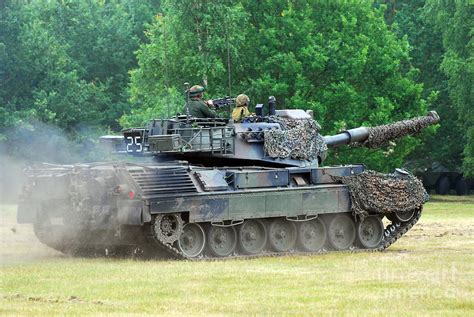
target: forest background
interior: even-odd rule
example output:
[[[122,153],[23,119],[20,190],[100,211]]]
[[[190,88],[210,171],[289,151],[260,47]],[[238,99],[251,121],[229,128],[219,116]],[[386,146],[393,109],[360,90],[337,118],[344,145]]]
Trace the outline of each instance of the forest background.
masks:
[[[414,162],[419,166],[429,167],[436,162],[474,176],[474,57],[474,5],[468,1],[421,0],[417,1],[367,1],[162,0],[134,1],[130,0],[0,1],[0,154],[26,162],[49,161],[60,163],[101,159],[93,154],[98,135],[117,132],[124,127],[144,125],[148,119],[175,115],[184,105],[183,82],[201,83],[204,77],[209,81],[207,98],[247,93],[253,104],[264,103],[271,94],[277,97],[278,108],[312,109],[326,136],[347,128],[381,124],[425,114],[429,110],[437,110],[442,119],[441,126],[430,128],[418,137],[410,137],[390,144],[381,151],[364,149],[342,148],[332,152],[328,163],[336,164],[364,162],[369,168],[385,171]]]

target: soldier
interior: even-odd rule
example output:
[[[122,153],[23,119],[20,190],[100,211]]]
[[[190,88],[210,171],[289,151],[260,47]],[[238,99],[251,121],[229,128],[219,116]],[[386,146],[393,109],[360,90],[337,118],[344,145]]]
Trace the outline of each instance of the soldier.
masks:
[[[197,85],[193,85],[189,90],[189,99],[185,107],[184,112],[193,117],[202,118],[216,118],[216,113],[209,108],[212,104],[208,102],[203,101],[202,97],[205,90],[204,86]]]
[[[235,122],[239,122],[244,118],[250,115],[250,111],[248,109],[248,105],[249,107],[250,100],[248,96],[244,94],[241,94],[237,96],[236,101],[236,109],[235,107],[232,113],[232,118]]]

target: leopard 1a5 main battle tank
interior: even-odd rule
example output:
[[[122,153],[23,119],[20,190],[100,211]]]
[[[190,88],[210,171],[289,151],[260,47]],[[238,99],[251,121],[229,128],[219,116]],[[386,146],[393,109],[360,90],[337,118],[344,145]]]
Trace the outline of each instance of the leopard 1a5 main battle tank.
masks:
[[[381,174],[368,170],[362,165],[353,165],[329,167],[322,166],[328,148],[344,145],[379,147],[391,140],[416,133],[427,126],[438,122],[440,117],[433,111],[426,116],[371,128],[361,127],[330,136],[320,136],[318,123],[302,110],[275,110],[275,99],[270,97],[268,115],[263,115],[263,105],[257,105],[256,115],[237,123],[224,119],[204,119],[185,116],[152,120],[147,128],[125,130],[121,137],[111,136],[101,137],[101,144],[113,147],[116,152],[133,154],[134,162],[128,161],[70,165],[43,164],[28,169],[28,181],[22,192],[17,214],[19,223],[33,223],[35,232],[40,241],[62,252],[80,254],[89,252],[110,253],[143,253],[152,255],[194,259],[310,253],[331,250],[383,250],[397,240],[418,221],[427,195],[419,180],[406,171],[398,169],[393,174]]]

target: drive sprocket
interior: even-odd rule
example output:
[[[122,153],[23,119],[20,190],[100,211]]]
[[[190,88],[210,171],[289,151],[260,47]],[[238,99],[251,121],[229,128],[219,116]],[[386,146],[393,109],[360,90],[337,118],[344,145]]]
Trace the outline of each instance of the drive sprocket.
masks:
[[[172,244],[178,240],[183,230],[183,221],[179,213],[174,214],[160,214],[155,217],[154,222],[152,228],[154,238],[160,242],[164,244]]]

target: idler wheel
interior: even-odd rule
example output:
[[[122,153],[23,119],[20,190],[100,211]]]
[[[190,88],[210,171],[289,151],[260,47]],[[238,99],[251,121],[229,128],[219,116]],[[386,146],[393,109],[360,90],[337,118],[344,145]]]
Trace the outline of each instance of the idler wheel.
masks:
[[[266,230],[265,225],[261,220],[246,220],[239,228],[239,239],[240,249],[246,254],[257,254],[261,252],[265,246],[267,241],[267,234]]]
[[[183,222],[181,218],[180,214],[160,214],[156,216],[153,226],[153,232],[156,239],[161,242],[167,244],[171,244],[178,240],[178,239],[181,234],[183,227]]]
[[[346,215],[339,214],[334,216],[330,221],[328,229],[328,236],[330,244],[337,250],[343,250],[347,249],[353,245],[356,235],[356,230],[355,225],[353,220],[350,216]]]
[[[296,227],[294,223],[284,219],[278,218],[271,221],[269,228],[269,243],[272,248],[273,249],[278,252],[286,252],[294,248],[296,241],[297,236]]]
[[[237,242],[237,235],[236,231],[234,227],[228,227],[210,226],[207,233],[209,251],[215,256],[220,257],[225,257],[230,255],[234,252]]]
[[[322,249],[326,241],[326,228],[323,222],[319,219],[315,219],[303,222],[298,225],[298,245],[302,250],[310,252],[314,252]]]
[[[410,211],[396,212],[388,215],[387,218],[393,222],[407,222],[411,220],[415,214],[415,210],[408,210]]]
[[[383,222],[379,217],[375,216],[369,216],[357,224],[357,229],[358,239],[361,245],[366,248],[374,248],[378,246],[383,239],[384,229]]]
[[[184,225],[182,233],[178,240],[178,249],[187,257],[191,258],[196,257],[200,255],[204,248],[206,239],[205,234],[203,228],[199,224],[195,223],[188,223]]]

